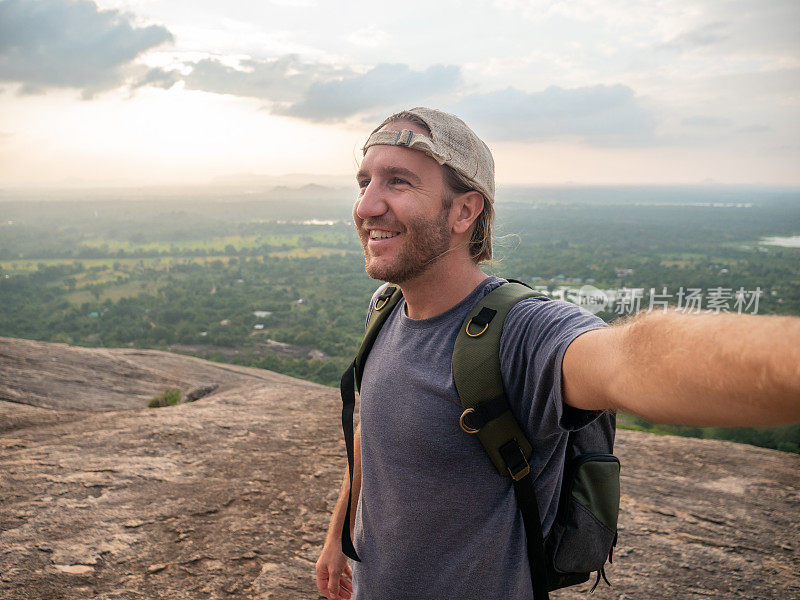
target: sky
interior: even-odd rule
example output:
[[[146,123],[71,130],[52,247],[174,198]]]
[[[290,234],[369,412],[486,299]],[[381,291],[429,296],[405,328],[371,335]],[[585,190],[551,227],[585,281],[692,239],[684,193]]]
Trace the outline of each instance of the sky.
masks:
[[[495,0],[382,3],[361,1],[279,0],[213,2],[201,0],[0,0],[0,187],[203,185],[231,176],[300,173],[352,177],[366,136],[385,116],[421,104],[458,114],[487,142],[495,157],[498,184],[743,184],[800,186],[800,1],[791,0]]]

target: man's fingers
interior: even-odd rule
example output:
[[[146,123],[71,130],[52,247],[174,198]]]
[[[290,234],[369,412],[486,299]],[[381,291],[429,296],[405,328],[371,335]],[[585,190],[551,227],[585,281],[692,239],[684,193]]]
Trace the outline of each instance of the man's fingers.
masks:
[[[328,587],[328,591],[330,595],[328,596],[329,600],[339,600],[340,584],[340,572],[333,570],[329,571]]]
[[[353,591],[352,576],[352,569],[346,565],[342,572],[334,571],[330,571],[328,580],[327,597],[331,600],[351,600]]]
[[[341,593],[345,592],[350,593],[352,593],[353,589],[352,581],[342,578],[340,584],[340,589]]]
[[[339,594],[342,600],[351,600],[353,590],[352,577],[352,569],[348,566],[346,566],[339,579],[340,589]]]
[[[352,569],[346,560],[339,561],[321,557],[316,564],[316,581],[318,590],[320,594],[329,600],[351,600],[353,589],[352,579],[353,575]]]
[[[352,597],[352,584],[348,581],[342,578],[340,584],[339,596],[337,596],[343,600],[350,600]]]
[[[318,590],[322,596],[328,597],[328,582],[327,571],[324,572],[317,570],[316,577],[316,582]]]

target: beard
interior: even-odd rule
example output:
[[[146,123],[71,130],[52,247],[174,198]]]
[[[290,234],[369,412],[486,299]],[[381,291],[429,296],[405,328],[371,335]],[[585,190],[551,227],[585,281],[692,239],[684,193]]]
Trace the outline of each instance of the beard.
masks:
[[[412,218],[401,234],[404,239],[401,247],[391,262],[380,262],[380,256],[372,256],[368,248],[369,235],[366,229],[367,222],[363,223],[358,232],[365,253],[365,271],[371,278],[399,284],[421,275],[449,250],[451,240],[447,210],[443,210],[434,221],[417,218]],[[380,223],[369,222],[369,225],[380,228]]]

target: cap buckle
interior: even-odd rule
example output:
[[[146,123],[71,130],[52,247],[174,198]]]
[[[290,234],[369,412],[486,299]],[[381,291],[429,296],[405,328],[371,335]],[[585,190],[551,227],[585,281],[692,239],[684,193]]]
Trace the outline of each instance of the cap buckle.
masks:
[[[394,145],[401,146],[410,146],[411,141],[413,137],[413,132],[409,129],[404,129],[397,134]]]

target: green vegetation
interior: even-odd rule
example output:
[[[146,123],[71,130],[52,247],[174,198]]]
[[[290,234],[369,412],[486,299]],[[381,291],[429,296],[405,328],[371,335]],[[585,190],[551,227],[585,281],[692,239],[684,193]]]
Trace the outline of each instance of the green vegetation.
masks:
[[[148,408],[156,408],[176,405],[180,403],[182,397],[182,393],[180,389],[167,389],[164,393],[151,399],[148,403]]]
[[[673,425],[654,424],[640,417],[626,414],[619,414],[617,424],[619,428],[666,435],[676,435],[686,437],[726,440],[780,450],[786,452],[800,453],[800,425],[793,425],[765,428],[740,428],[696,427]]]
[[[350,200],[320,202],[245,201],[196,204],[178,200],[156,202],[0,202],[0,335],[92,346],[157,348],[280,372],[334,386],[360,343],[368,299],[379,284],[365,276],[359,242],[350,225]],[[573,190],[510,190],[500,196],[511,200],[498,205],[496,258],[487,271],[553,289],[590,284],[602,289],[666,287],[674,295],[680,287],[762,289],[758,312],[800,315],[800,249],[759,245],[761,237],[800,234],[800,195],[796,191],[608,188]],[[658,432],[727,439],[798,452],[800,428],[719,430],[663,426],[621,416],[620,425]],[[621,315],[610,309],[599,316],[610,322]]]

